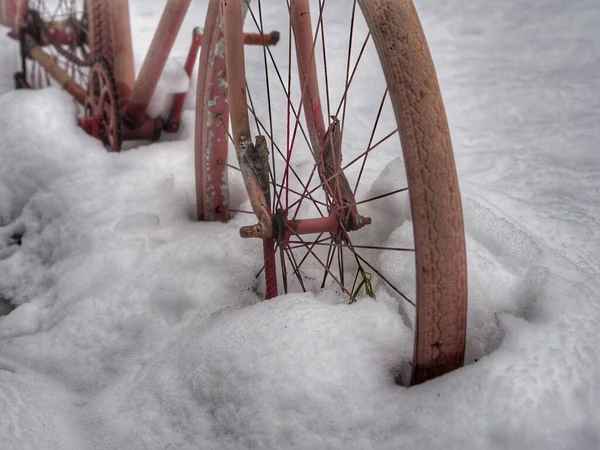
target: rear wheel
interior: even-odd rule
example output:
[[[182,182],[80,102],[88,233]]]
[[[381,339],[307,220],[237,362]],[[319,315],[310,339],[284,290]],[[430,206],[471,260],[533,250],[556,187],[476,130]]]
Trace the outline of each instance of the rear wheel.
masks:
[[[198,204],[204,203],[203,220],[225,219],[231,209],[225,193],[215,204],[210,180],[217,179],[210,170],[236,164],[252,201],[250,207],[238,209],[260,217],[259,225],[242,229],[247,236],[263,236],[265,298],[293,291],[327,292],[354,301],[365,297],[394,298],[414,333],[414,351],[405,358],[412,361],[411,384],[417,384],[462,366],[464,359],[467,302],[465,245],[460,195],[447,121],[432,61],[415,8],[410,0],[379,0],[346,2],[293,0],[287,4],[268,5],[269,17],[276,15],[282,38],[278,48],[243,49],[242,11],[247,5],[246,28],[248,32],[263,32],[264,7],[260,0],[249,5],[242,0],[223,2],[223,17],[215,0],[209,8],[206,27],[214,38],[204,42],[199,72],[196,160],[205,175],[198,185]],[[211,123],[222,145],[229,127],[223,111],[212,112],[216,97],[207,94],[209,87],[228,86],[232,144],[237,148],[238,165],[222,154],[215,165],[205,164],[213,155],[208,133]]]
[[[35,89],[60,85],[37,60],[31,57],[30,50],[34,45],[40,48],[72,81],[83,89],[87,89],[89,68],[96,57],[103,57],[111,66],[113,57],[112,26],[108,0],[28,0],[29,9],[26,15],[25,24],[21,34],[22,46],[21,50],[22,70],[16,77],[17,88],[25,87]]]

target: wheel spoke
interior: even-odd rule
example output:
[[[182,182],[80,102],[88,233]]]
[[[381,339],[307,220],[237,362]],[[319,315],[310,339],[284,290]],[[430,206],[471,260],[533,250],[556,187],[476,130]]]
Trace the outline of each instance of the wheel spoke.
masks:
[[[296,109],[290,99],[291,95],[288,89],[287,89],[284,81],[274,57],[269,47],[267,46],[262,46],[265,47],[270,59],[273,66],[276,72],[282,90],[286,97],[288,101],[288,106],[290,107],[295,119],[295,120],[299,121],[299,127],[302,134],[306,143],[312,152],[312,146],[309,138],[299,118],[300,116],[300,112],[296,110]],[[251,7],[247,10],[249,11],[258,30],[260,30],[260,28],[253,13]],[[275,146],[276,146],[275,141],[272,141]],[[282,156],[283,160],[286,158]],[[266,134],[266,128],[265,131]]]
[[[271,138],[271,158],[273,175],[273,179],[277,181],[276,171],[274,149],[274,135],[273,124],[272,109],[271,96],[269,75],[267,58],[266,53],[267,45],[262,45],[263,53],[263,57],[265,73],[265,79],[267,94],[268,111],[269,119],[269,127]],[[264,35],[263,19],[262,14],[261,0],[258,0],[259,17],[260,25],[259,31],[261,35]]]
[[[257,133],[261,134],[260,133],[261,125],[264,130],[264,125],[260,122],[256,113],[252,99],[250,88],[246,81],[246,85],[247,95],[249,100],[248,109],[254,117],[256,123]],[[277,198],[275,194],[276,192],[276,179],[274,173],[275,166],[273,163],[273,166],[269,168],[270,183],[272,184],[273,188],[273,196],[276,200],[273,206],[274,210],[282,208],[280,198]],[[271,128],[271,133],[266,135],[272,143],[274,141],[272,133],[272,125]],[[273,147],[273,145],[270,146]]]
[[[343,102],[342,122],[342,138],[345,122],[347,101],[346,103],[347,90],[349,89],[350,64],[351,62],[352,46],[354,31],[355,16],[356,6],[356,0],[353,1],[350,25],[349,37],[348,44],[348,51],[346,68],[345,85],[345,91],[341,101]],[[335,115],[337,116],[339,112],[339,106]]]
[[[327,277],[330,271],[333,258],[335,253],[336,247],[332,245],[333,246],[329,246],[328,254],[326,259],[327,265],[323,275],[323,279],[320,287],[323,289],[325,285]]]
[[[364,200],[355,203],[358,205],[370,202],[390,196],[399,193],[404,192],[408,190],[408,188],[401,188],[403,189],[399,189],[383,194]]]
[[[287,128],[288,139],[287,164],[282,184],[283,184],[287,187],[289,186],[289,176],[288,172],[289,164],[290,163],[297,131],[300,121],[299,114],[296,118],[291,143],[289,139],[290,126],[289,121],[290,106],[291,100],[288,95],[288,119],[288,130]],[[313,38],[310,65],[315,56],[315,49],[319,34],[322,27],[322,10],[320,8],[316,31]],[[298,113],[300,114],[302,110],[304,97],[307,91],[308,83],[309,80],[307,76],[303,86],[301,86],[301,93],[299,102]],[[288,59],[288,93],[290,92],[291,74],[291,38],[290,41],[290,49]],[[298,63],[300,71],[307,73],[300,57]],[[292,22],[290,19],[290,36],[295,35],[295,31],[292,26]],[[316,159],[317,152],[321,149],[315,149],[308,145]],[[289,210],[289,201],[288,194],[286,191],[286,210]],[[287,1],[288,13],[291,17],[291,10],[289,0]],[[308,98],[311,103],[311,108],[313,108],[312,99],[309,94]],[[325,0],[323,0],[322,8],[324,8]]]
[[[371,35],[370,31],[365,38],[358,57],[349,80],[348,81],[345,86],[345,91],[336,111],[335,116],[338,115],[344,103],[345,105],[348,92],[353,80],[360,61]]]
[[[278,245],[280,256],[281,269],[284,292],[286,295],[288,292],[287,270],[285,260],[284,247],[280,245]]]
[[[329,277],[330,275],[347,295],[351,296],[351,295],[340,282],[336,276],[329,271],[327,267],[321,260],[314,252],[311,247],[309,249],[307,244],[307,248],[309,252],[315,259],[325,270],[329,272]],[[302,238],[297,234],[293,232],[293,230],[290,231],[301,241],[304,242]]]
[[[354,159],[349,163],[344,166],[314,188],[311,191],[307,192],[307,196],[311,194],[339,175],[345,170],[363,158],[392,136],[398,132],[398,129],[396,129],[390,133],[383,138],[374,145],[366,150]],[[288,207],[291,208],[302,200],[297,200]]]
[[[374,125],[367,145],[367,149],[371,147],[375,134],[381,115],[385,101],[388,91],[388,87],[386,86],[378,111]],[[355,196],[368,158],[366,155],[362,162],[358,177],[357,178],[353,192]]]
[[[291,240],[288,242],[295,244],[304,244],[333,246],[342,248],[367,249],[379,250],[392,251],[413,252],[416,250],[412,248],[398,247],[392,247],[365,245],[346,244],[332,243],[328,243],[309,241],[299,241]]]
[[[345,273],[344,268],[343,245],[339,247],[337,247],[338,251],[338,270],[340,275],[340,279],[343,285],[345,285],[344,276]]]
[[[300,185],[306,191],[307,189],[301,178],[296,171],[292,166],[288,164],[290,170]],[[286,161],[286,158],[281,150],[277,144],[272,141],[276,150],[283,160]],[[279,192],[279,196],[277,199],[277,203],[281,204],[279,198],[284,189],[283,188],[283,184],[277,184],[281,188]],[[268,137],[268,132],[260,120],[258,120],[259,125]],[[313,202],[317,201],[310,195],[312,192],[307,195]],[[256,113],[252,110],[250,110],[252,114]]]
[[[329,78],[327,62],[325,39],[325,28],[326,27],[322,26],[321,38],[323,57],[324,70],[325,80],[326,98],[327,106],[327,117],[331,116],[330,98],[329,83]],[[319,3],[320,15],[323,16],[324,0],[320,0]]]
[[[294,270],[294,274],[295,274],[299,282],[303,292],[307,292],[297,263],[293,253],[289,248],[285,248],[287,256]]]

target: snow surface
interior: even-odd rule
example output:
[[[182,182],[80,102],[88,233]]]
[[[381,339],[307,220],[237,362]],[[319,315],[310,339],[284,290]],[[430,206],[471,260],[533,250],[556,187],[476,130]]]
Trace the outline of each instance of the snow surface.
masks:
[[[0,295],[18,307],[0,319],[0,445],[1,449],[160,449],[173,448],[418,449],[600,449],[600,308],[599,304],[600,196],[600,6],[596,0],[509,0],[502,2],[439,0],[417,3],[435,60],[451,127],[465,211],[469,265],[468,366],[410,390],[394,384],[394,374],[406,372],[412,345],[411,332],[395,301],[384,296],[347,305],[326,294],[290,294],[270,302],[259,302],[254,291],[260,243],[239,239],[238,230],[245,218],[237,216],[227,224],[196,223],[194,217],[193,140],[193,96],[188,101],[182,130],[175,141],[146,145],[113,155],[75,126],[72,100],[61,90],[12,91],[12,74],[18,65],[16,43],[0,37]],[[145,54],[163,2],[134,0],[131,5],[137,62]],[[185,59],[190,36],[182,31],[173,53],[172,76],[163,93],[182,80],[176,62]],[[401,161],[382,162],[374,189],[394,180]],[[193,2],[182,30],[203,24],[204,2]],[[410,266],[399,257],[385,261],[389,272],[410,280]],[[406,225],[385,232],[394,244],[410,239]],[[233,203],[243,201],[241,184],[232,176]],[[272,8],[264,20],[276,20],[281,8]],[[157,102],[157,112],[167,105],[167,95]]]

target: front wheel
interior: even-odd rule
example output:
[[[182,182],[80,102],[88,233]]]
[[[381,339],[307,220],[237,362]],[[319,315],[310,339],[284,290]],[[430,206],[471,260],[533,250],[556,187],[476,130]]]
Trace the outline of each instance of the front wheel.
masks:
[[[251,201],[246,211],[257,216],[259,224],[242,229],[246,236],[262,237],[266,298],[293,291],[317,291],[345,297],[350,303],[365,297],[394,298],[414,333],[414,351],[405,357],[412,362],[411,384],[418,384],[464,365],[467,301],[465,242],[460,195],[446,116],[434,68],[415,7],[411,0],[379,0],[344,2],[293,0],[288,4],[269,5],[269,17],[277,16],[282,39],[277,48],[243,49],[242,20],[245,8],[247,31],[262,33],[265,28],[262,2],[224,1],[222,15],[215,0],[210,21],[215,39],[202,46],[207,60],[227,65],[218,75],[210,64],[200,65],[199,90],[216,85],[227,88],[232,143],[236,148],[237,164]],[[197,134],[207,136],[207,126],[219,124],[222,141],[227,139],[228,122],[208,109],[214,103],[207,94],[198,105]],[[203,165],[211,157],[211,147],[197,140],[196,157]],[[205,203],[211,189],[200,182],[197,201]],[[221,154],[219,161],[224,165],[233,163]],[[217,206],[226,214],[228,206],[226,201]],[[205,165],[205,179],[215,179]],[[205,83],[210,77],[222,83]]]

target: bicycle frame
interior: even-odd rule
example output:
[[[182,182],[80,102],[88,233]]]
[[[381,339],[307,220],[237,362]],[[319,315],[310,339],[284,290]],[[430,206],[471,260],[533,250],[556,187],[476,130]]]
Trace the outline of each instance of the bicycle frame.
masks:
[[[179,93],[175,97],[168,119],[164,122],[162,118],[152,119],[147,114],[147,110],[189,7],[191,0],[168,0],[163,11],[147,53],[137,78],[135,77],[129,8],[129,2],[122,0],[85,0],[89,3],[100,2],[109,10],[112,21],[113,50],[114,58],[112,68],[121,106],[122,132],[123,140],[158,139],[162,131],[177,132],[180,126],[180,120],[186,93]],[[20,30],[26,23],[29,6],[28,0],[0,0],[0,23],[12,28],[9,35],[16,39],[25,39],[24,47],[28,57],[40,64],[53,79],[81,104],[85,105],[86,91],[74,81],[68,73],[56,64],[53,58],[43,50],[44,45],[49,44],[41,39],[37,42],[28,36],[22,37]],[[67,44],[72,43],[77,37],[77,22],[70,20],[59,22],[45,23],[56,42]],[[202,40],[202,35],[197,27],[193,32],[192,41],[184,68],[189,77],[192,72]],[[245,43],[252,45],[275,44],[279,36],[272,33],[268,35],[246,35]],[[82,128],[96,137],[100,129],[95,118],[80,118],[79,123]]]

